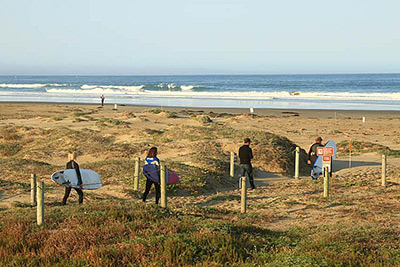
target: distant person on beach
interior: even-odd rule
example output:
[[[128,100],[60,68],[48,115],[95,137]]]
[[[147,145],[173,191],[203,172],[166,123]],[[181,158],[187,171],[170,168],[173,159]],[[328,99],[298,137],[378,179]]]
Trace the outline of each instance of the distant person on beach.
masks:
[[[253,159],[253,155],[252,150],[250,147],[251,140],[249,138],[245,138],[244,141],[244,145],[240,146],[239,153],[241,172],[241,177],[244,177],[247,173],[251,187],[251,189],[255,189],[252,164],[251,163],[251,159]]]
[[[310,147],[308,154],[308,160],[307,162],[312,168],[318,156],[317,155],[317,151],[318,147],[323,147],[322,140],[324,140],[320,137],[318,137],[315,139],[315,143]]]
[[[142,197],[142,201],[145,202],[150,190],[152,185],[154,184],[156,193],[155,198],[155,203],[158,204],[161,195],[160,184],[156,182],[151,180],[147,177],[146,184],[146,188],[144,193]],[[148,152],[147,156],[145,159],[145,164],[153,164],[157,166],[156,171],[158,172],[158,176],[159,176],[160,166],[160,161],[157,157],[157,149],[156,147],[152,147]]]
[[[81,175],[78,163],[75,161],[77,156],[76,152],[72,152],[68,154],[68,160],[69,160],[66,164],[66,169],[75,169],[77,174],[78,180],[78,186],[79,184],[80,188],[74,188],[76,192],[77,192],[79,196],[79,201],[78,199],[79,204],[82,204],[83,203],[83,199],[82,182]],[[62,205],[66,205],[67,200],[70,194],[72,187],[66,187],[65,190],[65,194],[62,203]]]
[[[103,94],[101,97],[101,105],[104,106],[104,102],[105,98]]]

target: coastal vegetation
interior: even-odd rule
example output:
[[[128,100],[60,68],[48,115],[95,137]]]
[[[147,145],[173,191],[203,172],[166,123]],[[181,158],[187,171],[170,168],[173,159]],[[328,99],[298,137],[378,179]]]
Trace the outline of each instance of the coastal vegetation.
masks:
[[[113,200],[106,200],[82,206],[50,207],[46,209],[46,227],[36,227],[35,222],[35,209],[28,207],[16,208],[12,211],[0,212],[0,265],[5,266],[132,266],[259,266],[337,266],[398,265],[400,261],[399,231],[381,224],[373,225],[345,225],[340,223],[306,228],[292,228],[285,231],[273,231],[254,225],[251,217],[222,209],[213,209],[190,206],[177,210],[166,210],[153,205],[138,204]]]
[[[381,187],[381,162],[357,161],[359,167],[349,168],[339,165],[332,178],[330,188],[331,194],[328,199],[322,197],[323,180],[309,180],[306,150],[300,149],[301,180],[292,180],[295,149],[302,140],[312,140],[316,133],[311,120],[285,113],[270,116],[205,112],[192,110],[143,112],[139,110],[99,111],[87,107],[69,111],[70,116],[29,112],[33,117],[21,112],[17,117],[0,113],[5,118],[0,127],[0,230],[0,266],[298,266],[395,266],[400,264],[398,216],[400,211],[399,198],[400,190],[399,183],[400,169],[393,158],[387,168],[387,186]],[[142,203],[140,197],[146,180],[141,173],[139,191],[133,190],[133,172],[136,156],[143,159],[150,146],[158,146],[163,163],[180,175],[181,182],[168,187],[168,210],[152,204],[155,196],[151,191],[147,203]],[[67,206],[60,206],[63,188],[49,181],[51,173],[63,169],[68,151],[77,151],[81,168],[92,169],[101,175],[103,187],[93,191],[85,191],[84,205],[76,205],[76,194],[72,193]],[[237,179],[229,176],[230,151],[236,151],[246,137],[251,137],[258,188],[248,191],[247,214],[240,214],[240,193],[237,187]],[[33,172],[45,185],[45,224],[41,227],[36,226],[36,209],[29,201],[30,190],[29,177]],[[353,152],[367,159],[368,153],[379,159],[382,151],[396,153],[396,149],[380,144],[375,137],[365,140],[359,137],[353,139]],[[347,156],[349,128],[328,125],[320,135],[327,136],[334,131],[335,138],[343,138],[337,142],[340,155],[338,162],[348,166],[341,158]],[[199,117],[209,117],[212,122],[198,121]],[[62,116],[63,120],[53,120],[53,116]],[[275,130],[272,125],[280,123]],[[83,120],[74,123],[78,117]]]

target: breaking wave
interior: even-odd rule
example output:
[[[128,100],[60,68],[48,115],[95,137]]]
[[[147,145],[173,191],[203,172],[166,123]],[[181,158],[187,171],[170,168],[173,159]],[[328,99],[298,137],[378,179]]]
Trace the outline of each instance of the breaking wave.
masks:
[[[84,89],[116,89],[124,91],[129,91],[133,92],[140,91],[143,89],[144,85],[136,86],[126,86],[108,85],[83,85],[79,88]]]
[[[303,92],[299,91],[293,92],[285,91],[265,92],[253,91],[241,92],[223,91],[219,92],[211,91],[193,91],[194,86],[180,86],[181,90],[179,91],[166,91],[144,90],[142,86],[109,86],[83,85],[80,89],[51,88],[45,90],[49,93],[72,94],[102,94],[125,95],[131,94],[151,97],[188,98],[225,98],[241,100],[249,99],[260,100],[277,99],[300,100],[305,100],[342,101],[380,101],[389,100],[400,101],[400,93],[358,93],[344,92],[340,93],[320,92]]]

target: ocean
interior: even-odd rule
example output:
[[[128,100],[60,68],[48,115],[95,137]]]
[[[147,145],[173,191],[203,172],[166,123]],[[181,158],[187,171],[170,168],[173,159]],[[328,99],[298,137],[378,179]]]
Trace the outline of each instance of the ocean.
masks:
[[[116,104],[158,106],[199,107],[258,108],[305,109],[383,110],[400,110],[400,74],[334,74],[330,75],[224,75],[146,76],[0,76],[0,102],[49,102],[84,103],[100,103],[100,96],[104,94],[106,104]]]

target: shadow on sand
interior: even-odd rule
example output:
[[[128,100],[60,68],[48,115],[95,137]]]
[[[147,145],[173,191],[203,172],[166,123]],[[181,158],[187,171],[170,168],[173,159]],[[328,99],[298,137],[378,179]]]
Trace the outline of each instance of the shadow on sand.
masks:
[[[343,160],[334,160],[333,165],[333,170],[334,172],[337,171],[344,169],[348,169],[349,167],[349,161]],[[352,161],[351,165],[352,167],[369,166],[379,166],[382,164],[379,162],[359,161]]]

